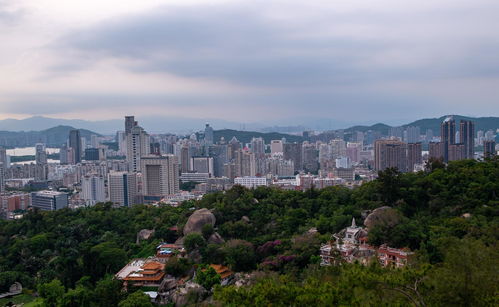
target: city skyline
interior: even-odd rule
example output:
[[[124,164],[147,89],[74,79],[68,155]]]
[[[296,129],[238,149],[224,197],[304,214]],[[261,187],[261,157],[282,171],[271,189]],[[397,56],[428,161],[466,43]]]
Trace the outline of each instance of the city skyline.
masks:
[[[376,119],[383,122],[408,121],[413,118],[433,117],[448,113],[476,116],[499,113],[499,107],[493,98],[498,94],[496,29],[498,21],[494,13],[499,6],[496,1],[444,1],[422,4],[383,0],[371,3],[360,1],[316,1],[309,3],[294,1],[243,2],[161,1],[76,1],[71,4],[53,0],[32,1],[2,0],[0,4],[0,26],[5,44],[0,50],[0,118],[22,118],[37,115],[65,118],[108,119],[117,118],[116,111],[143,117],[152,115],[233,120],[237,122],[278,121],[291,123],[299,117],[328,118],[337,122],[350,115],[361,123]]]

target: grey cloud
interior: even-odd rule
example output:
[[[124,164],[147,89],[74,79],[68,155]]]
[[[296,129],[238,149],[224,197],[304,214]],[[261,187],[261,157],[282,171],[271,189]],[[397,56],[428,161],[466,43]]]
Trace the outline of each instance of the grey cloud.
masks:
[[[470,77],[483,75],[499,75],[499,56],[489,51],[499,49],[499,40],[469,40],[469,35],[462,37],[449,31],[449,39],[442,37],[420,39],[408,37],[390,38],[385,38],[382,32],[375,39],[368,33],[363,37],[339,33],[333,34],[318,34],[324,29],[315,29],[307,23],[286,24],[267,17],[257,8],[250,9],[233,5],[179,8],[167,7],[144,14],[110,21],[85,30],[72,33],[58,41],[57,48],[76,50],[88,57],[120,57],[140,60],[141,63],[126,68],[135,71],[163,71],[183,76],[222,79],[237,83],[261,86],[295,86],[353,84],[383,80],[444,78],[449,77]],[[341,25],[361,24],[370,25],[391,31],[399,31],[390,27],[399,25],[403,28],[413,22],[448,22],[457,24],[456,32],[463,28],[455,18],[459,17],[479,34],[492,29],[486,29],[487,24],[470,24],[482,17],[473,10],[467,16],[464,10],[449,9],[442,12],[427,12],[411,15],[409,19],[404,21],[404,16],[372,13],[367,11],[345,14],[340,14],[327,10],[318,18],[324,18],[319,24],[327,25],[333,31]],[[393,50],[418,56],[418,52],[435,55],[426,63],[422,63],[416,70],[409,63],[393,63],[389,53]],[[484,13],[485,19],[493,17],[489,13]],[[375,58],[382,59],[381,63],[373,63]],[[68,67],[59,67],[64,71]]]

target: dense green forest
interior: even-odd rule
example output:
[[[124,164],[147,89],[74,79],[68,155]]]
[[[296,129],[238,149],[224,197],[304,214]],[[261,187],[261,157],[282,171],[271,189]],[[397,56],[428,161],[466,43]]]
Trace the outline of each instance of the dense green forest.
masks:
[[[191,213],[198,208],[211,208],[216,218],[216,227],[203,227],[203,234],[191,234],[185,237],[184,244],[190,254],[196,253],[198,257],[168,261],[166,269],[169,274],[181,276],[194,264],[220,263],[237,272],[252,272],[250,284],[240,287],[215,285],[212,296],[204,305],[226,306],[329,306],[333,305],[380,306],[497,306],[499,302],[499,158],[486,161],[463,160],[451,163],[447,166],[437,161],[429,162],[426,172],[403,174],[391,169],[381,173],[378,179],[353,190],[341,187],[332,187],[320,190],[286,191],[263,187],[251,191],[237,185],[229,191],[209,194],[199,201],[189,201],[176,208],[168,206],[156,207],[139,205],[128,208],[114,208],[109,204],[99,204],[93,207],[76,210],[65,209],[54,212],[30,212],[22,220],[0,222],[0,292],[5,291],[13,281],[19,281],[27,288],[39,294],[46,306],[152,306],[140,293],[127,294],[121,291],[121,283],[111,278],[130,258],[153,255],[157,243],[164,241],[172,242],[182,235],[181,230]],[[396,223],[376,225],[369,233],[369,241],[373,244],[387,243],[393,247],[407,247],[417,252],[411,264],[402,269],[382,268],[378,265],[345,264],[323,268],[318,265],[320,244],[328,240],[332,234],[349,225],[353,216],[361,224],[365,211],[388,205],[397,211]],[[153,237],[137,244],[136,235],[142,229],[156,229]],[[216,230],[226,241],[220,244],[208,244],[206,240]],[[171,229],[177,225],[178,232]]]

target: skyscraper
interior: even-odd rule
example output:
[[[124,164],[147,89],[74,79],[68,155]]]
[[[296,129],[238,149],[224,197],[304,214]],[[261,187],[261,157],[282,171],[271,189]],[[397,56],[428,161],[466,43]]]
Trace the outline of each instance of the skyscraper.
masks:
[[[204,136],[205,144],[208,145],[208,146],[213,144],[214,142],[214,132],[212,127],[207,123],[205,127]]]
[[[474,122],[466,120],[461,120],[460,123],[460,135],[459,133],[460,139],[460,143],[464,144],[465,156],[466,159],[473,159],[474,157],[474,126]]]
[[[119,172],[110,172],[108,175],[108,180],[109,198],[112,203],[127,207],[132,205],[136,203],[137,193],[137,173]]]
[[[388,168],[397,168],[401,172],[407,172],[407,144],[403,142],[396,140],[375,140],[375,169],[378,171],[382,171]]]
[[[283,156],[285,160],[292,160],[294,164],[295,170],[295,172],[301,170],[302,168],[302,144],[298,143],[287,143],[283,144]]]
[[[4,168],[8,168],[8,159],[7,155],[6,150],[4,147],[0,147],[0,163],[4,165],[3,166]]]
[[[130,169],[135,172],[140,172],[141,165],[140,160],[142,156],[149,155],[150,147],[150,139],[149,135],[145,132],[143,128],[137,125],[136,124],[127,135],[127,160],[130,165]]]
[[[443,156],[444,162],[448,162],[449,160],[449,146],[455,144],[455,121],[452,116],[449,116],[442,122],[441,127],[441,140],[443,148]]]
[[[251,151],[256,154],[264,154],[265,152],[265,144],[264,139],[260,137],[256,138],[253,137],[250,144],[251,148]]]
[[[70,131],[69,140],[69,147],[73,149],[73,155],[74,155],[73,159],[73,163],[76,164],[81,162],[82,152],[82,144],[81,140],[80,131],[78,130],[72,130]]]
[[[271,140],[271,154],[280,153],[284,152],[283,151],[283,141],[281,140]]]
[[[1,161],[0,163],[0,194],[5,192],[5,172],[4,165]],[[1,210],[1,206],[0,208]]]
[[[143,177],[143,192],[144,196],[162,196],[174,194],[179,192],[179,177],[177,156],[171,155],[164,155],[162,156],[144,156],[141,160],[141,166]]]

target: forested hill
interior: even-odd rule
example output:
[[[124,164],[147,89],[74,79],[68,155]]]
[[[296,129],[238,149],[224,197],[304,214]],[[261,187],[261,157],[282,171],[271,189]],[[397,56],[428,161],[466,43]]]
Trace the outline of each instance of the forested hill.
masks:
[[[280,133],[272,132],[264,133],[260,132],[248,131],[242,131],[227,129],[222,130],[214,130],[214,140],[218,142],[222,136],[228,143],[234,136],[239,141],[243,143],[249,143],[253,137],[257,138],[258,137],[262,137],[265,141],[265,143],[269,144],[271,140],[280,140],[283,138],[285,138],[287,142],[300,142],[304,139],[300,136]]]
[[[8,131],[0,131],[0,146],[11,147],[24,147],[33,146],[37,143],[43,143],[50,147],[58,147],[67,142],[70,131],[76,129],[70,126],[59,126],[40,131],[22,131],[18,132]],[[90,140],[91,135],[100,135],[97,133],[83,129],[78,129],[82,138],[86,138]]]
[[[121,283],[111,277],[131,258],[152,256],[159,242],[172,242],[182,235],[182,229],[194,209],[209,208],[217,219],[214,227],[185,237],[184,244],[188,252],[188,258],[166,262],[166,271],[175,276],[185,276],[194,266],[212,263],[222,264],[237,272],[247,272],[250,277],[244,286],[207,287],[205,296],[192,296],[192,304],[207,299],[220,306],[466,306],[497,306],[499,289],[499,179],[499,158],[483,162],[471,160],[455,161],[446,166],[438,162],[431,163],[426,172],[402,174],[390,169],[381,173],[379,179],[352,190],[341,187],[332,187],[320,190],[286,191],[264,187],[252,191],[236,186],[228,191],[204,195],[203,200],[186,202],[176,208],[168,206],[156,207],[140,205],[129,208],[114,208],[109,204],[99,204],[94,207],[76,210],[65,209],[54,212],[31,212],[20,220],[0,222],[0,293],[14,281],[21,281],[27,291],[37,291],[47,306],[119,306],[153,306],[147,301],[144,305],[131,304],[141,295],[121,292]],[[374,263],[368,267],[355,263],[329,267],[318,266],[320,244],[331,239],[331,235],[349,225],[354,216],[359,226],[363,223],[363,213],[383,206],[390,206],[392,214],[373,224],[369,232],[369,243],[376,245],[383,243],[399,248],[408,247],[417,254],[405,269],[382,268]],[[143,229],[156,229],[149,239],[137,243],[137,233]],[[206,241],[215,230],[225,240],[214,243]],[[309,231],[315,227],[319,232]]]

